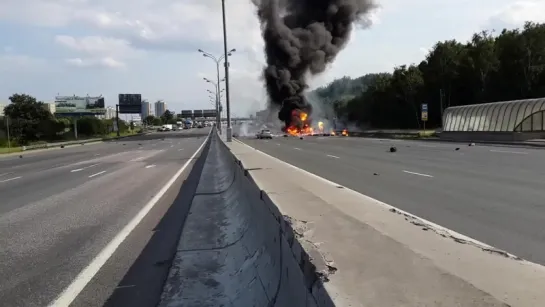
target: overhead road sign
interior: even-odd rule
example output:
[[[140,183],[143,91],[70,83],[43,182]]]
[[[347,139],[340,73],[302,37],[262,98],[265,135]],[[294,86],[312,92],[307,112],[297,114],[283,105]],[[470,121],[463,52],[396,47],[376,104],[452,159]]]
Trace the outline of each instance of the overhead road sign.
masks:
[[[208,118],[215,118],[217,115],[217,111],[214,109],[210,109],[206,110],[203,110],[203,117]]]
[[[193,114],[194,118],[201,118],[205,117],[203,115],[203,110],[193,110]]]
[[[181,113],[181,117],[184,118],[193,118],[193,110],[182,110]]]
[[[140,114],[142,111],[142,98],[141,94],[119,94],[119,99],[118,97],[119,103],[119,113],[122,114]]]

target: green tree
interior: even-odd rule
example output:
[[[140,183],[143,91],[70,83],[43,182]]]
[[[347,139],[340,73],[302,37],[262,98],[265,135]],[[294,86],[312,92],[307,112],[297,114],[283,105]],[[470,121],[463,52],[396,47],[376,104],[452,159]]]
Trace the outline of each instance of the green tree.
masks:
[[[162,121],[165,123],[167,123],[173,119],[174,119],[174,113],[167,109],[161,117]]]
[[[163,120],[159,117],[154,117],[152,123],[152,125],[157,126],[161,126],[163,124]]]
[[[354,79],[344,77],[312,92],[326,107],[331,106],[337,117],[353,122],[364,128],[417,128],[421,126],[420,117],[420,104],[428,103],[429,118],[426,127],[440,127],[442,122],[442,111],[449,106],[468,105],[488,102],[545,97],[545,24],[527,22],[522,29],[504,30],[497,35],[492,32],[484,31],[474,34],[468,42],[462,43],[455,40],[448,40],[436,43],[422,62],[418,65],[402,65],[393,70],[393,74],[370,74]]]
[[[144,123],[147,125],[153,125],[155,118],[155,116],[151,115],[149,115],[144,118]]]
[[[11,103],[5,107],[4,112],[5,116],[10,120],[10,129],[13,136],[20,144],[27,144],[33,141],[44,139],[54,138],[57,134],[63,130],[62,126],[56,121],[51,113],[46,109],[44,104],[38,101],[32,96],[25,94],[15,94],[8,98]]]
[[[26,94],[15,94],[8,98],[11,103],[5,107],[4,112],[5,116],[7,116],[12,119],[39,120],[48,119],[52,118],[52,114],[46,110],[43,102],[39,102],[33,97]]]

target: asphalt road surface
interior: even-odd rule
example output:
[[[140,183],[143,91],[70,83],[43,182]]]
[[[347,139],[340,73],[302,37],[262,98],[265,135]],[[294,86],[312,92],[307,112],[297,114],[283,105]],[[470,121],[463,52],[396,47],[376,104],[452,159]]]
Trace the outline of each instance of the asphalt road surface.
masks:
[[[176,244],[190,200],[202,167],[202,159],[196,156],[179,178],[128,236],[102,267],[89,265],[105,247],[160,191],[193,155],[205,140],[210,129],[193,129],[188,131],[157,133],[115,141],[33,153],[24,153],[22,159],[18,156],[0,157],[0,305],[4,307],[47,306],[75,281],[84,268],[90,267],[99,271],[87,274],[76,283],[85,287],[76,295],[72,306],[156,306],[169,267],[163,263],[174,255]]]
[[[240,139],[251,146],[298,167],[453,230],[531,261],[545,265],[545,150],[526,148],[485,146],[481,145],[470,147],[466,144],[336,137],[307,137],[302,140],[292,137],[279,137],[272,140]],[[399,150],[395,153],[388,152],[391,145]]]

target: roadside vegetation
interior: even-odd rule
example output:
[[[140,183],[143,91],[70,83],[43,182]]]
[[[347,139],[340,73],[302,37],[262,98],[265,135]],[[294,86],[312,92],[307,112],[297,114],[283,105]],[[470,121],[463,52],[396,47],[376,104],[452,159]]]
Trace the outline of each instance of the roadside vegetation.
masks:
[[[75,140],[74,125],[74,119],[69,117],[60,118],[56,117],[47,110],[42,102],[38,101],[33,97],[25,94],[14,94],[9,99],[11,103],[4,108],[4,115],[0,120],[0,153],[21,151],[20,147],[45,143],[58,142],[63,142]],[[114,127],[113,119],[100,119],[93,116],[78,118],[77,125],[78,140],[94,138],[109,138],[117,136]],[[134,124],[120,120],[120,135],[127,135],[139,132],[135,129]],[[9,144],[8,141],[8,130],[9,132]]]
[[[490,102],[545,97],[545,24],[527,22],[522,29],[504,30],[498,33],[484,31],[473,35],[470,41],[464,43],[451,40],[436,43],[423,60],[417,64],[403,65],[395,68],[393,73],[368,74],[355,79],[347,77],[336,80],[327,86],[315,90],[314,94],[325,103],[331,105],[339,119],[355,124],[363,129],[423,129],[421,118],[421,103],[427,103],[429,119],[425,128],[441,128],[441,115],[443,110],[451,106],[469,105]]]

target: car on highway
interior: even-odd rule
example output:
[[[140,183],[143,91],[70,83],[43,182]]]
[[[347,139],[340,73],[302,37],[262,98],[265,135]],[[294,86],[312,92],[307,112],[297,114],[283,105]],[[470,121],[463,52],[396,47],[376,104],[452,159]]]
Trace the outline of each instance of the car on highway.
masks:
[[[267,129],[264,129],[259,132],[258,131],[257,136],[256,134],[257,139],[273,139],[271,131]]]

